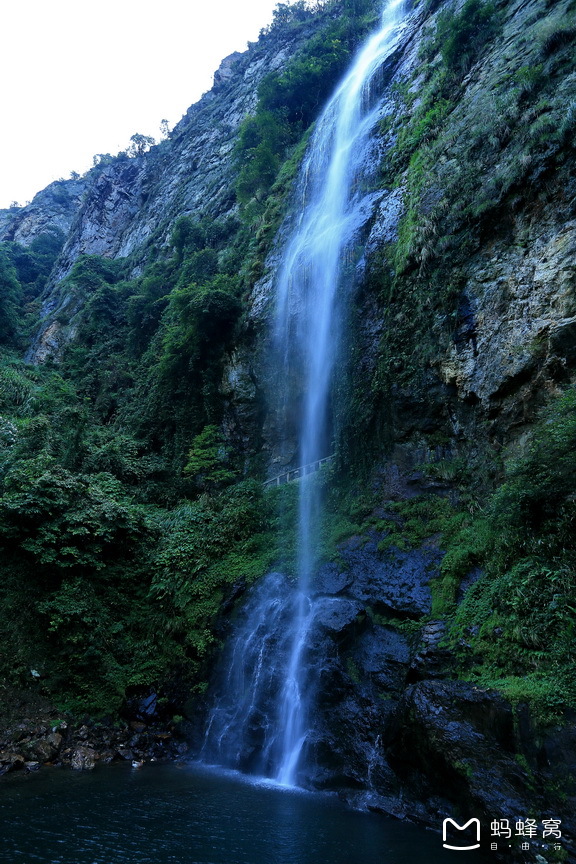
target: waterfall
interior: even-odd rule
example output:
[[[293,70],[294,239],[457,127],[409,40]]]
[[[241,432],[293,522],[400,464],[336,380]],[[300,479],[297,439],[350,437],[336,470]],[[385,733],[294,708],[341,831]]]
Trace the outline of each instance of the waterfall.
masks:
[[[301,427],[299,464],[305,465],[327,454],[321,451],[328,437],[328,401],[341,324],[337,300],[343,254],[354,233],[356,211],[352,203],[355,186],[361,178],[372,131],[380,114],[380,102],[371,98],[371,88],[376,75],[395,44],[401,16],[401,0],[391,0],[384,9],[380,29],[367,40],[320,117],[301,170],[299,196],[302,206],[299,221],[286,248],[278,279],[278,302],[275,330],[276,342],[286,367],[295,362],[302,365],[305,385]],[[302,656],[312,615],[309,596],[310,580],[315,564],[315,545],[320,507],[317,485],[302,479],[299,500],[298,549],[298,597],[293,628],[293,640],[280,707],[279,726],[282,733],[282,755],[277,774],[278,782],[293,785],[300,754],[305,738],[307,704]],[[285,369],[284,380],[290,380],[290,368]]]
[[[369,174],[375,144],[372,132],[384,109],[376,87],[380,69],[397,44],[402,16],[403,0],[391,0],[385,5],[379,30],[367,39],[319,118],[300,170],[296,193],[296,223],[291,229],[278,273],[274,339],[280,382],[300,381],[303,391],[299,438],[299,465],[306,465],[328,454],[331,428],[329,416],[330,390],[341,330],[342,265],[358,231],[367,218],[362,182]],[[294,593],[276,573],[262,582],[248,603],[222,662],[229,665],[211,715],[204,748],[205,757],[231,766],[262,773],[287,786],[295,785],[307,730],[307,717],[316,679],[306,652],[314,616],[314,604],[310,596],[311,579],[316,563],[315,549],[321,505],[317,484],[302,477],[300,484],[298,526],[298,586]],[[283,399],[288,405],[293,399],[287,389]]]

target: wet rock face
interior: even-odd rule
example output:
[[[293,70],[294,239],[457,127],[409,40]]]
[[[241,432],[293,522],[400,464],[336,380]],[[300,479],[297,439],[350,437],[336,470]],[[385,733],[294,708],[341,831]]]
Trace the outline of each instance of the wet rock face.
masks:
[[[342,564],[324,564],[319,570],[314,581],[314,618],[310,633],[308,662],[320,669],[308,744],[308,763],[314,766],[307,780],[313,787],[377,791],[379,796],[395,794],[399,785],[386,759],[383,735],[406,684],[420,642],[417,624],[404,632],[386,623],[388,619],[416,621],[429,612],[431,605],[429,579],[436,574],[442,553],[432,546],[406,552],[395,550],[380,552],[377,547],[382,536],[354,537],[339,548]]]
[[[345,598],[331,598],[322,598],[316,602],[315,607],[314,619],[317,626],[325,630],[340,634],[347,630],[354,622],[362,608],[360,604],[349,599]]]
[[[393,693],[401,691],[406,679],[407,669],[412,653],[408,639],[397,631],[389,627],[374,625],[361,634],[356,642],[352,654],[352,661],[365,676],[369,676],[371,683],[383,693]]]
[[[424,548],[407,552],[396,549],[392,549],[385,553],[378,553],[378,541],[372,538],[367,542],[353,537],[341,550],[341,554],[353,575],[352,585],[348,590],[353,597],[379,611],[397,614],[401,617],[418,618],[431,610],[431,597],[429,583],[432,574],[436,573],[443,554],[432,548]]]
[[[548,814],[552,809],[563,822],[565,847],[570,850],[575,830],[576,788],[574,781],[576,765],[576,725],[551,730],[545,739],[537,735],[526,708],[513,707],[500,695],[451,678],[451,659],[446,657],[442,668],[431,659],[445,630],[442,622],[428,622],[414,632],[399,632],[396,626],[387,626],[360,612],[353,625],[344,614],[350,601],[341,595],[330,598],[332,606],[342,605],[342,630],[324,628],[322,612],[312,636],[311,657],[322,658],[317,697],[307,747],[309,770],[306,782],[315,788],[336,789],[353,803],[403,818],[414,818],[438,830],[444,817],[477,817],[487,826],[493,819],[514,818],[530,813]],[[412,683],[415,668],[422,679]],[[563,790],[559,798],[554,789]]]
[[[364,546],[359,538],[340,548],[341,562],[324,564],[315,576],[313,591],[306,605],[306,639],[302,654],[301,699],[312,707],[307,742],[310,772],[302,779],[314,787],[364,790],[380,777],[393,778],[382,749],[381,733],[404,687],[416,649],[414,636],[387,625],[377,610],[385,610],[386,616],[414,620],[430,610],[429,578],[436,572],[440,553],[433,547],[403,553],[394,581],[392,558],[377,549],[379,537],[373,536]],[[295,585],[280,573],[270,573],[252,587],[235,615],[224,650],[213,675],[203,728],[190,731],[197,754],[207,761],[265,775],[276,769],[278,707],[282,702],[286,671],[293,647],[293,617],[299,602]]]
[[[339,594],[349,587],[353,578],[351,573],[335,563],[326,563],[320,567],[315,577],[314,584],[315,591],[319,594],[324,595],[335,595]]]
[[[378,544],[382,537],[375,535],[371,537],[353,537],[342,544],[339,550],[343,565],[330,563],[322,565],[315,576],[314,587],[316,593],[322,595],[341,595],[353,598],[362,609],[368,606],[382,613],[417,619],[431,611],[430,579],[437,574],[443,553],[431,544],[415,550],[405,551],[393,548],[383,552],[378,550]]]
[[[424,681],[408,687],[398,705],[387,733],[387,754],[390,763],[401,778],[413,787],[415,793],[425,798],[435,786],[434,778],[442,778],[445,796],[451,800],[465,798],[471,807],[482,807],[483,813],[493,813],[503,808],[511,812],[523,813],[527,805],[525,798],[529,778],[514,757],[517,745],[512,707],[498,695],[481,690],[463,682],[449,681]],[[497,768],[495,772],[495,754],[497,754]]]
[[[420,821],[439,831],[443,818],[479,817],[485,825],[495,818],[515,818],[536,812],[562,819],[567,834],[573,833],[576,808],[576,725],[538,735],[526,707],[514,706],[499,695],[456,679],[454,659],[442,645],[446,623],[430,619],[430,580],[437,574],[442,554],[431,541],[410,552],[377,549],[382,536],[374,533],[341,544],[339,561],[323,564],[315,575],[310,601],[311,619],[303,655],[311,707],[307,720],[308,729],[299,782],[311,788],[336,791],[355,805]],[[290,606],[294,599],[294,583],[279,573],[272,573],[254,585],[234,617],[234,632],[223,655],[221,691],[234,697],[220,705],[224,720],[219,726],[212,701],[201,710],[196,700],[190,707],[192,753],[224,765],[205,744],[214,730],[232,738],[235,766],[250,773],[267,773],[268,767],[261,762],[267,732],[275,723],[285,667],[278,659],[278,648],[290,649]],[[237,692],[252,706],[245,719],[234,713],[238,705]],[[244,624],[251,622],[249,640],[234,641]],[[257,679],[264,684],[263,698],[249,690]],[[202,712],[209,713],[212,722],[202,726]],[[470,586],[479,575],[474,570],[466,584]],[[396,559],[401,576],[396,578],[392,566]],[[383,572],[396,588],[388,591]],[[237,676],[229,657],[241,665]]]
[[[499,695],[459,681],[423,681],[407,688],[396,708],[387,729],[385,745],[388,762],[402,783],[403,789],[416,801],[436,801],[439,818],[454,808],[467,818],[474,815],[487,825],[494,819],[523,817],[527,814],[539,814],[541,820],[553,810],[563,823],[563,847],[574,856],[576,790],[572,773],[576,765],[576,736],[573,724],[551,732],[544,743],[535,734],[527,710],[515,709]],[[544,845],[540,850],[546,856],[550,849]],[[444,802],[436,798],[440,789]],[[428,807],[428,821],[434,811]]]
[[[409,552],[378,551],[379,536],[355,537],[340,546],[341,562],[320,566],[314,581],[313,620],[307,639],[306,661],[317,673],[305,758],[308,769],[302,781],[313,788],[337,790],[353,803],[403,818],[417,819],[437,830],[445,817],[478,817],[485,824],[496,818],[511,818],[538,811],[546,815],[554,806],[564,823],[569,847],[576,807],[554,796],[553,788],[561,788],[569,801],[576,800],[576,737],[573,726],[551,731],[547,739],[537,736],[527,708],[515,707],[498,694],[455,679],[454,659],[441,643],[447,627],[443,621],[430,620],[430,579],[437,575],[442,553],[431,542]],[[479,573],[473,570],[466,585],[472,585]]]

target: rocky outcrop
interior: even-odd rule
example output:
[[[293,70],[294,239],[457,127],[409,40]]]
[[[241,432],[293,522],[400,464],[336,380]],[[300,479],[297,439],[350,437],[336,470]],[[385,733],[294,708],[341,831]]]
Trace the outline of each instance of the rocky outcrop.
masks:
[[[427,547],[414,551],[406,552],[393,548],[386,554],[378,554],[378,536],[366,542],[366,538],[353,538],[342,547],[341,554],[353,575],[353,580],[349,590],[351,595],[364,603],[369,605],[378,613],[393,613],[399,616],[417,619],[431,611],[431,599],[429,583],[432,574],[436,571],[442,556],[438,549]]]
[[[341,565],[327,564],[319,569],[313,586],[318,594],[314,607],[314,622],[310,637],[310,663],[321,667],[317,690],[317,707],[309,740],[309,764],[315,766],[308,781],[316,787],[346,789],[354,796],[354,790],[370,791],[378,788],[380,795],[394,795],[398,785],[385,756],[383,735],[410,674],[411,665],[419,646],[419,628],[416,622],[430,611],[430,579],[436,574],[441,555],[435,546],[425,546],[411,552],[393,548],[379,553],[378,544],[384,537],[375,533],[371,536],[354,537],[340,546]]]
[[[234,189],[235,171],[232,154],[240,123],[256,106],[258,84],[265,75],[280,68],[315,29],[313,19],[307,26],[262,38],[243,53],[236,53],[225,58],[215,76],[214,88],[189,109],[168,138],[144,154],[130,158],[124,155],[103,160],[78,183],[83,195],[71,212],[73,223],[66,228],[67,241],[52,276],[42,309],[43,324],[28,355],[30,362],[42,362],[53,355],[57,358],[65,342],[74,338],[74,326],[63,326],[59,317],[66,299],[58,286],[81,254],[118,258],[130,257],[137,274],[153,242],[156,250],[167,247],[175,220],[181,215],[206,216],[223,220],[237,211]],[[0,239],[27,239],[32,231],[24,226],[30,223],[38,224],[41,212],[43,224],[50,225],[51,210],[41,210],[46,193],[40,193],[29,207],[22,208],[13,227],[5,229]]]
[[[445,358],[439,361],[439,374],[446,386],[455,386],[459,399],[482,403],[482,407],[493,413],[500,408],[511,410],[511,395],[516,402],[519,393],[542,386],[544,378],[561,380],[567,365],[572,365],[575,358],[576,310],[576,220],[561,220],[562,212],[555,206],[535,221],[531,216],[518,220],[512,238],[497,239],[470,262],[464,294],[469,311]]]
[[[544,732],[525,704],[513,705],[499,694],[457,679],[454,657],[442,644],[446,623],[430,619],[430,580],[437,576],[442,553],[431,540],[412,551],[378,550],[382,535],[357,536],[339,547],[343,565],[329,564],[320,567],[314,584],[318,594],[308,662],[321,668],[314,714],[308,741],[309,784],[315,788],[337,789],[352,803],[401,818],[411,818],[439,831],[445,818],[456,818],[461,825],[473,816],[481,820],[486,841],[493,820],[508,819],[511,823],[537,815],[539,834],[530,842],[530,854],[518,854],[521,861],[554,855],[553,844],[542,837],[541,819],[553,818],[562,820],[562,846],[570,860],[576,860],[575,836],[576,789],[573,778],[576,765],[576,726],[569,716],[563,724]],[[474,571],[461,587],[464,594],[479,576]],[[397,561],[398,575],[391,573]]]
[[[562,822],[562,846],[571,861],[576,853],[574,807],[576,801],[573,781],[565,781],[576,763],[575,736],[573,728],[551,737],[558,745],[562,739],[563,761],[549,759],[554,754],[538,740],[526,709],[516,710],[499,695],[462,682],[450,681],[427,681],[410,686],[402,696],[387,733],[386,744],[387,759],[402,782],[404,791],[416,802],[427,802],[427,808],[416,805],[414,814],[431,822],[437,817],[437,826],[448,813],[467,820],[473,813],[487,829],[495,820],[508,819],[511,825],[525,820],[529,814],[537,814],[538,834],[530,843],[531,856],[541,853],[546,861],[553,850],[553,840],[545,838],[540,828],[542,819],[555,818]],[[562,786],[561,797],[554,792]]]
[[[235,66],[242,56],[242,52],[233,52],[221,61],[221,64],[214,74],[214,88],[217,89],[219,85],[225,84],[228,81],[235,75]]]
[[[29,246],[34,239],[47,231],[59,231],[65,236],[69,235],[75,218],[81,205],[84,194],[89,184],[87,178],[72,179],[55,181],[37,194],[29,205],[22,207],[0,211],[0,241],[14,241],[25,247]]]
[[[442,777],[443,793],[446,800],[459,801],[463,815],[468,810],[489,819],[495,813],[502,812],[520,814],[528,812],[531,805],[527,793],[532,781],[528,771],[513,757],[519,753],[514,714],[509,704],[499,696],[463,682],[449,681],[424,681],[408,687],[403,694],[388,732],[386,744],[388,760],[419,800],[425,801],[438,792],[435,777]]]
[[[536,817],[539,827],[538,836],[530,839],[530,852],[500,848],[500,853],[521,861],[549,860],[554,846],[542,836],[541,819],[553,818],[562,821],[562,847],[575,861],[576,813],[576,727],[571,716],[555,728],[536,723],[526,704],[513,705],[499,693],[459,680],[454,656],[442,645],[446,622],[431,618],[431,581],[438,576],[442,553],[432,537],[411,551],[388,546],[385,533],[371,531],[340,544],[338,561],[322,565],[315,574],[311,592],[311,619],[303,661],[308,669],[306,689],[313,688],[303,772],[298,781],[314,789],[334,790],[355,806],[420,822],[439,832],[446,817],[463,824],[473,817],[481,820],[486,843],[493,820],[508,819],[511,823]],[[275,572],[255,585],[227,630],[238,628],[229,641],[219,686],[216,679],[217,712],[209,714],[217,732],[229,737],[235,730],[233,751],[245,771],[262,771],[259,755],[270,717],[275,718],[278,704],[277,657],[273,652],[256,676],[268,682],[263,692],[251,691],[250,711],[241,717],[233,714],[245,693],[254,664],[262,663],[263,646],[280,646],[285,639],[294,589],[287,578]],[[188,712],[192,752],[205,754],[206,732],[197,700],[191,700]],[[474,570],[461,587],[462,597],[479,576]],[[233,691],[230,705],[217,687]],[[242,628],[249,623],[249,640],[242,639]],[[240,667],[242,688],[234,689]],[[239,667],[230,667],[230,649]],[[254,609],[268,612],[254,617]],[[214,707],[209,693],[208,711]]]
[[[34,771],[44,766],[62,765],[77,770],[92,770],[97,764],[118,761],[131,761],[137,766],[144,762],[180,758],[187,752],[188,747],[175,724],[161,722],[153,710],[145,715],[145,719],[129,719],[119,722],[95,722],[86,718],[82,721],[58,711],[35,694],[16,692],[10,694],[13,717],[2,717],[0,731],[0,775],[19,770]],[[19,704],[22,716],[15,720]]]

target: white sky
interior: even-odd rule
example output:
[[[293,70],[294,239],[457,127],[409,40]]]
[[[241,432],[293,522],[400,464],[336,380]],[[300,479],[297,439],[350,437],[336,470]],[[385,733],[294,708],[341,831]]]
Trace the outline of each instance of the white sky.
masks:
[[[138,0],[4,0],[0,17],[0,207],[8,207],[13,200],[23,204],[53,180],[69,177],[72,170],[82,173],[91,166],[94,153],[116,153],[128,145],[131,134],[138,133],[160,137],[160,121],[165,117],[172,128],[192,103],[211,87],[213,73],[227,54],[247,49],[247,41],[256,41],[261,28],[270,23],[276,0]]]

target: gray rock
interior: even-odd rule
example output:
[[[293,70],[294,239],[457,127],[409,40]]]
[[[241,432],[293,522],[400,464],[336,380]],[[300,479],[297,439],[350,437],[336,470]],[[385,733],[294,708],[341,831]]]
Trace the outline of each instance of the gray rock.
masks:
[[[418,618],[429,613],[431,608],[430,578],[437,574],[442,554],[439,550],[425,547],[411,551],[391,550],[385,553],[378,553],[376,540],[372,540],[361,547],[351,543],[341,547],[341,555],[349,566],[353,580],[348,592],[351,596],[376,609],[383,608],[393,614]]]
[[[96,751],[89,747],[80,746],[75,749],[72,754],[70,764],[73,770],[93,770],[95,766],[98,757]]]
[[[314,622],[329,630],[341,633],[347,629],[355,620],[362,607],[359,603],[343,598],[321,598],[314,603]]]
[[[59,736],[60,742],[56,743],[53,739],[52,735],[46,738],[41,738],[33,741],[26,745],[25,752],[29,757],[42,762],[46,762],[51,761],[57,755],[61,742],[61,736]]]
[[[319,567],[314,579],[314,591],[320,594],[338,594],[344,591],[352,582],[352,576],[350,572],[333,563],[326,563]]]
[[[35,238],[47,231],[57,230],[67,235],[71,229],[73,221],[78,211],[82,197],[88,185],[87,179],[80,178],[75,180],[60,180],[52,183],[36,195],[30,204],[17,209],[0,211],[0,239],[14,241],[25,247],[29,246]]]

